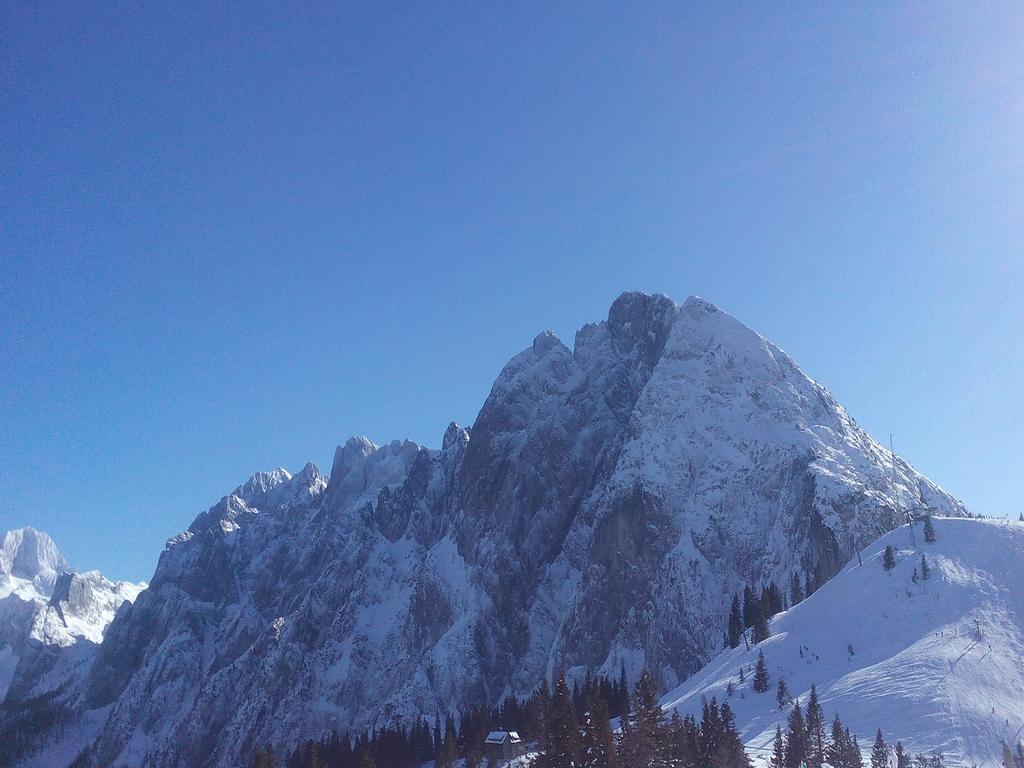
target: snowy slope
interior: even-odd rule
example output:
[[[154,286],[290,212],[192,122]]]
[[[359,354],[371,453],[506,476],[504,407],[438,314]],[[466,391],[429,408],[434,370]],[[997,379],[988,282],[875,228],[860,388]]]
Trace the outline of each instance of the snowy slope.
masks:
[[[298,741],[336,730],[453,714],[512,695],[527,696],[543,675],[625,667],[633,678],[647,664],[666,687],[678,684],[718,654],[730,596],[746,583],[787,582],[790,574],[832,576],[854,551],[897,524],[897,509],[925,505],[951,517],[967,513],[957,500],[907,465],[872,440],[831,396],[773,344],[701,298],[677,304],[665,296],[626,292],[611,305],[607,319],[580,329],[571,349],[550,332],[541,333],[500,372],[471,429],[450,425],[438,450],[399,440],[380,446],[360,436],[337,448],[329,479],[311,464],[295,475],[281,469],[255,475],[196,518],[190,528],[167,543],[149,589],[116,615],[93,658],[62,665],[68,676],[23,677],[0,710],[0,735],[31,704],[48,717],[77,725],[39,736],[23,754],[28,766],[37,747],[59,755],[61,733],[74,736],[62,749],[73,758],[86,743],[91,765],[230,766],[269,741],[282,753]]]
[[[811,684],[815,683],[828,721],[837,711],[868,752],[878,726],[891,744],[900,739],[912,752],[942,752],[950,764],[996,763],[1002,738],[1012,744],[1024,731],[1024,524],[966,519],[942,519],[935,522],[938,542],[926,545],[918,524],[916,550],[906,526],[887,534],[866,549],[861,567],[855,558],[842,572],[809,598],[771,621],[772,637],[748,651],[742,646],[722,653],[695,676],[663,698],[663,707],[700,715],[702,697],[726,699],[726,687],[731,680],[736,690],[730,700],[745,741],[757,757],[767,755],[777,722],[785,729],[786,713],[777,709],[775,684],[781,674],[793,695],[805,703]],[[760,695],[752,691],[752,670],[759,649],[763,650],[772,679],[772,690]],[[887,573],[880,562],[887,544],[897,549],[897,566]],[[930,579],[912,582],[923,553],[931,567]],[[746,668],[745,684],[737,682],[740,666]]]

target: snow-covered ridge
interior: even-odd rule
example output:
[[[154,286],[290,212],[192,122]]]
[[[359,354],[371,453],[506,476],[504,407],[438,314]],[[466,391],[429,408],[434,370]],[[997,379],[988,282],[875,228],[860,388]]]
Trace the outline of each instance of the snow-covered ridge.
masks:
[[[899,740],[913,753],[941,752],[949,765],[991,764],[1003,740],[1014,745],[1024,728],[1024,524],[970,519],[936,519],[937,542],[925,544],[919,524],[915,547],[907,526],[888,533],[866,549],[861,566],[856,559],[811,597],[772,620],[772,637],[747,651],[744,646],[723,652],[683,685],[663,697],[663,706],[699,716],[703,699],[728,699],[753,757],[764,758],[769,753],[776,722],[785,730],[789,706],[780,711],[776,699],[777,680],[783,676],[793,697],[805,704],[811,684],[815,684],[828,720],[837,711],[868,752],[877,727],[891,744]],[[773,689],[763,694],[753,692],[751,671],[759,651],[764,651]],[[890,572],[882,567],[882,553],[889,544],[896,550],[897,564]],[[922,578],[922,555],[931,571],[927,579]],[[744,684],[738,678],[741,665],[746,671]]]
[[[35,663],[47,648],[70,647],[81,641],[99,645],[104,632],[123,602],[134,600],[145,585],[110,581],[97,571],[77,573],[66,562],[50,536],[31,528],[22,528],[5,532],[0,539],[0,701],[5,696],[20,664],[25,666],[24,675],[38,675],[42,670]]]
[[[812,574],[822,580],[840,570],[852,553],[898,523],[907,507],[927,506],[946,516],[967,514],[961,503],[899,460],[862,431],[826,391],[775,346],[705,300],[690,298],[680,306],[665,296],[632,292],[617,298],[604,321],[580,328],[571,350],[552,333],[543,333],[501,370],[472,427],[448,426],[439,451],[401,440],[380,445],[358,436],[337,447],[329,480],[312,464],[294,475],[281,468],[251,477],[202,514],[163,551],[150,587],[117,613],[94,655],[64,664],[66,675],[25,676],[0,710],[0,729],[30,702],[40,702],[76,726],[40,737],[22,757],[59,766],[68,754],[98,766],[233,766],[270,741],[281,754],[300,739],[418,717],[453,714],[512,695],[526,696],[544,675],[625,668],[633,678],[646,665],[669,687],[689,677],[719,652],[729,599],[746,584]]]

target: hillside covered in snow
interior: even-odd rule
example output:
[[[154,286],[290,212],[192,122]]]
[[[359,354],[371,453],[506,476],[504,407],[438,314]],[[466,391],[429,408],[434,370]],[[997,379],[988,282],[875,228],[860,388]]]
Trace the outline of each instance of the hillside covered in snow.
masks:
[[[770,752],[776,724],[785,730],[790,704],[780,709],[776,700],[778,679],[784,678],[794,700],[806,703],[811,685],[815,684],[828,721],[836,712],[857,736],[866,755],[878,727],[891,745],[900,740],[912,753],[941,753],[949,765],[992,764],[999,759],[1002,740],[1013,746],[1024,730],[1024,524],[970,519],[936,519],[937,542],[926,544],[918,524],[915,548],[906,525],[882,537],[863,552],[863,566],[854,558],[839,574],[809,598],[771,620],[771,637],[747,651],[744,645],[719,655],[697,674],[661,699],[666,710],[700,715],[703,700],[728,700],[752,757],[763,760]],[[753,691],[753,670],[759,650],[763,651],[771,679],[771,690],[760,694]],[[886,572],[881,561],[888,545],[895,549],[896,567]],[[922,578],[922,555],[930,568],[929,578]],[[738,680],[741,667],[745,670],[743,684]]]
[[[361,436],[337,447],[329,478],[311,463],[294,475],[282,469],[260,473],[230,492],[166,545],[149,588],[115,617],[94,654],[73,664],[52,662],[63,674],[18,674],[0,710],[0,738],[31,723],[62,723],[61,729],[38,726],[17,744],[21,763],[62,765],[81,754],[79,765],[232,766],[269,742],[282,753],[299,741],[342,730],[460,714],[509,696],[527,697],[544,677],[625,670],[632,680],[647,666],[663,687],[678,685],[719,654],[731,596],[748,584],[788,583],[792,576],[822,582],[839,570],[855,551],[901,522],[904,509],[926,507],[945,517],[967,515],[960,502],[870,438],[825,388],[804,374],[783,351],[709,302],[693,297],[678,305],[665,296],[626,292],[611,305],[606,320],[580,328],[571,348],[547,331],[502,369],[471,428],[451,424],[437,449],[397,440],[380,446]]]

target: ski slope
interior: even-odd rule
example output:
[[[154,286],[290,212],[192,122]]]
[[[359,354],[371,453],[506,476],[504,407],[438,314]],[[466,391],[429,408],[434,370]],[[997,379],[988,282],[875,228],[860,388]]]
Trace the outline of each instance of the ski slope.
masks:
[[[949,765],[998,765],[1001,739],[1013,742],[1024,733],[1024,523],[971,519],[935,519],[937,543],[925,544],[921,524],[915,526],[917,548],[906,525],[882,537],[863,552],[863,566],[855,560],[816,593],[771,621],[772,636],[758,646],[727,650],[661,700],[666,710],[700,715],[702,697],[728,699],[753,758],[766,760],[777,722],[784,726],[789,707],[780,712],[776,699],[776,684],[781,673],[792,695],[805,704],[811,684],[815,683],[828,721],[837,711],[867,754],[878,726],[890,744],[899,739],[913,752],[941,752]],[[761,695],[752,691],[753,670],[759,647],[764,653],[771,677],[771,689]],[[896,549],[897,565],[887,573],[882,566],[882,553],[889,543]],[[912,581],[924,552],[932,569],[929,580]],[[739,667],[745,667],[745,683],[738,683]],[[730,680],[736,688],[730,698],[725,691]]]

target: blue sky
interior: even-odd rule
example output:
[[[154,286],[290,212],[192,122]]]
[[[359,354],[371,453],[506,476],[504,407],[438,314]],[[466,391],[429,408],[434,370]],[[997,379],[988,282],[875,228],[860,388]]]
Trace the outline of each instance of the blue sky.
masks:
[[[0,529],[29,524],[50,532],[73,564],[121,578],[149,579],[164,541],[255,470],[316,460],[328,470],[334,446],[356,432],[380,442],[403,436],[436,447],[449,420],[471,423],[503,363],[547,327],[569,341],[581,323],[603,319],[612,300],[625,288],[706,297],[779,344],[883,442],[893,431],[898,452],[981,513],[1018,515],[1024,470],[1024,253],[1024,13],[1018,4],[918,4],[532,4],[223,4],[155,11],[149,6],[5,4],[0,50]]]

